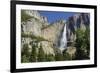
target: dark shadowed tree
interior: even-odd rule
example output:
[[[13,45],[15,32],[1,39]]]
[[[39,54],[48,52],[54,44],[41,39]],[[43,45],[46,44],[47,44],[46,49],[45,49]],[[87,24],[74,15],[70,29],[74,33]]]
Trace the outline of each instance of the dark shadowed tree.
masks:
[[[46,61],[46,59],[44,51],[41,45],[38,52],[38,62],[42,62]]]
[[[56,53],[55,57],[56,61],[63,61],[63,55],[60,53]]]
[[[36,48],[37,46],[33,44],[32,46],[32,50],[30,58],[31,63],[32,62],[36,62],[37,60],[37,55]]]
[[[28,44],[24,44],[21,52],[21,62],[25,63],[23,62],[29,62],[30,54]]]

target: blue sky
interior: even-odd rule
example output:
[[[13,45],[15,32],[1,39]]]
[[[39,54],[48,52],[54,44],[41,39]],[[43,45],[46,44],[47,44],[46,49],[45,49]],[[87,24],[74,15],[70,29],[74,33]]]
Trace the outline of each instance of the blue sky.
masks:
[[[68,19],[68,17],[72,16],[77,13],[71,12],[62,12],[50,11],[39,11],[41,15],[47,17],[49,23],[55,22],[57,20],[64,19],[64,20]]]

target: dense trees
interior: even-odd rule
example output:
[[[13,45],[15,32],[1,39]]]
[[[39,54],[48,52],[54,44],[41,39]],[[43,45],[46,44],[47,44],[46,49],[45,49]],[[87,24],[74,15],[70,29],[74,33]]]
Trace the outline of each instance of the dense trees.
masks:
[[[44,50],[43,50],[42,46],[38,47],[35,43],[35,45],[32,45],[32,50],[30,53],[29,50],[28,44],[25,44],[23,48],[22,54],[21,57],[22,55],[21,60],[22,58],[21,62],[23,63],[32,62],[40,62],[53,61],[60,61],[67,60],[71,60],[71,58],[69,54],[67,53],[61,53],[63,54],[59,53],[54,54],[56,55],[49,54],[45,54]],[[37,51],[38,48],[38,53]]]
[[[32,62],[36,62],[37,60],[37,54],[36,49],[36,45],[34,45],[36,44],[32,45],[32,51],[30,57],[30,61]]]
[[[51,54],[50,55],[46,55],[46,61],[55,61],[55,56]]]
[[[45,53],[44,52],[42,47],[41,45],[38,51],[38,61],[41,62],[46,61]]]
[[[55,56],[54,56],[51,54],[48,55],[44,53],[44,51],[41,45],[39,47],[38,44],[32,44],[32,50],[33,51],[29,52],[30,47],[29,49],[28,44],[25,44],[23,48],[22,47],[23,50],[21,54],[21,61],[22,63],[33,62],[42,62],[51,61],[55,61]]]
[[[55,56],[55,60],[58,61],[62,61],[63,59],[63,54],[59,53],[58,52]]]
[[[21,55],[22,59],[21,57],[21,62],[29,62],[30,55],[29,51],[28,44],[24,44]]]
[[[89,59],[90,47],[90,35],[89,28],[87,26],[86,30],[78,29],[76,32],[76,37],[77,37],[76,41],[76,45],[75,45],[77,49],[76,50],[76,56],[75,54],[76,58],[74,59],[80,59],[78,60],[85,59]]]

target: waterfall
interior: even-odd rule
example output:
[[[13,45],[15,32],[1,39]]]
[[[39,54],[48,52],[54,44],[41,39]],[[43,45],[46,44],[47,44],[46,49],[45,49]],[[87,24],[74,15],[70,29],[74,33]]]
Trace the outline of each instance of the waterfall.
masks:
[[[62,51],[65,49],[66,49],[67,45],[67,41],[66,30],[66,25],[65,23],[62,35],[60,41],[59,49]]]

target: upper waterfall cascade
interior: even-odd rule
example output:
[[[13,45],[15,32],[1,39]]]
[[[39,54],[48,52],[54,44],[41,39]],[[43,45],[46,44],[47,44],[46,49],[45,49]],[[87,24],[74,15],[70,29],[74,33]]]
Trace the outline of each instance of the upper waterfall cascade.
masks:
[[[67,40],[66,29],[66,25],[65,23],[64,28],[60,41],[59,49],[62,51],[65,49],[66,49],[67,45]]]

